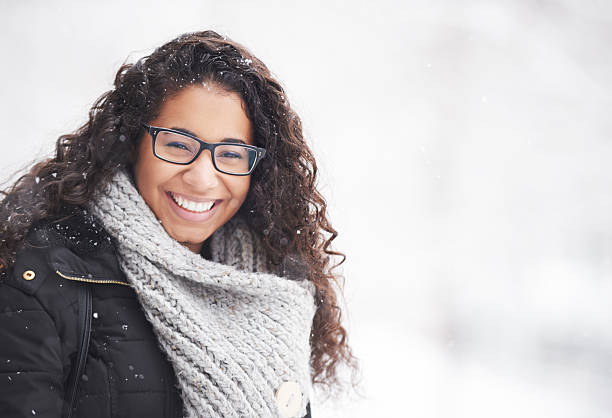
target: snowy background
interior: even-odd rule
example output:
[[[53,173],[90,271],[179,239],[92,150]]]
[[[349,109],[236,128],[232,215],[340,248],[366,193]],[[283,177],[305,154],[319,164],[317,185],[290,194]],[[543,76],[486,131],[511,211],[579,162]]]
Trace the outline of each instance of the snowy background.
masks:
[[[522,417],[591,418],[612,416],[612,180],[611,159],[612,3],[607,1],[551,0],[465,1],[279,1],[88,2],[0,0],[0,37],[2,49],[0,72],[1,180],[50,152],[55,138],[81,125],[93,101],[110,87],[117,68],[181,33],[210,28],[241,42],[263,60],[286,88],[290,100],[303,119],[306,135],[321,165],[320,187],[330,203],[333,225],[341,232],[335,246],[349,256],[342,270],[346,278],[347,323],[352,344],[362,366],[361,396],[352,394],[336,402],[313,401],[313,417]]]

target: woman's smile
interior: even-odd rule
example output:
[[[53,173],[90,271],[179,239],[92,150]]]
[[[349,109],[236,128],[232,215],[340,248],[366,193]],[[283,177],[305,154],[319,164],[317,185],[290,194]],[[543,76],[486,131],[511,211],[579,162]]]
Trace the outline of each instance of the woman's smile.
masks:
[[[169,204],[178,216],[188,221],[199,222],[203,222],[211,218],[216,210],[223,201],[224,200],[213,200],[207,199],[197,200],[193,198],[186,197],[177,193],[168,192]]]
[[[175,202],[180,206],[191,211],[198,212],[204,212],[210,210],[216,201],[216,199],[195,199],[189,196],[185,196],[174,192],[170,192],[168,193]]]

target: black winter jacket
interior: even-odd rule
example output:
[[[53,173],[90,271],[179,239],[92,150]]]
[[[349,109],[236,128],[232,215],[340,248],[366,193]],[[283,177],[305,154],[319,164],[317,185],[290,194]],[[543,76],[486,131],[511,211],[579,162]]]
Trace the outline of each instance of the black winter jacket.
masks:
[[[59,418],[182,417],[182,405],[172,367],[158,347],[152,328],[146,319],[133,289],[128,285],[119,265],[110,238],[92,219],[81,214],[57,223],[46,223],[33,228],[26,240],[26,247],[18,254],[16,263],[4,273],[0,287],[0,418],[36,417]]]
[[[182,402],[176,386],[176,378],[172,367],[160,349],[150,324],[146,319],[133,289],[128,285],[119,265],[111,238],[93,218],[81,212],[57,222],[45,222],[33,227],[25,241],[25,247],[17,256],[16,263],[0,276],[0,418],[7,418],[169,418],[182,417]],[[309,406],[306,418],[311,418]]]

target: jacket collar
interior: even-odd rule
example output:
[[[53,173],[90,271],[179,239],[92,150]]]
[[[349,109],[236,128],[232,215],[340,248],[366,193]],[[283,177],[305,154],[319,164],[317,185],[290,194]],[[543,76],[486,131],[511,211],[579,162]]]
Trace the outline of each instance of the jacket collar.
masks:
[[[129,285],[118,263],[116,248],[110,236],[104,229],[99,221],[85,210],[80,208],[74,210],[68,215],[58,220],[48,220],[40,222],[32,228],[26,240],[26,246],[33,247],[45,247],[49,249],[47,253],[47,261],[60,277],[70,280],[102,284],[118,284]]]

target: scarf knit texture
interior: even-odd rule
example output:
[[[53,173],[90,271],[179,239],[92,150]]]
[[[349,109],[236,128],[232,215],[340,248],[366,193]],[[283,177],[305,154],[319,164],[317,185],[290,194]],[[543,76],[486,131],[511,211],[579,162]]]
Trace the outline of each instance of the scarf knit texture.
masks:
[[[175,370],[184,403],[185,417],[282,417],[274,394],[283,382],[298,382],[302,393],[302,402],[298,417],[304,417],[311,395],[309,338],[315,309],[313,284],[306,280],[296,281],[266,273],[265,260],[245,222],[235,217],[211,236],[212,261],[194,253],[169,236],[141,196],[126,171],[120,171],[105,189],[98,192],[88,208],[101,222],[116,242],[120,264],[130,284],[135,290],[147,318],[151,323],[160,345]]]

